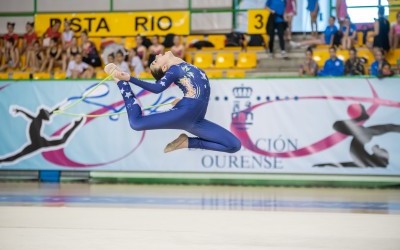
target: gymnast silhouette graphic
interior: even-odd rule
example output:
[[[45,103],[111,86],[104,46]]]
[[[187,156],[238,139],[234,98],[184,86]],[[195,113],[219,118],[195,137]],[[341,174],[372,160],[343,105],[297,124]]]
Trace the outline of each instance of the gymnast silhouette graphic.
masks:
[[[9,154],[5,156],[0,156],[0,164],[5,163],[11,163],[17,160],[39,151],[40,149],[49,148],[53,148],[65,144],[71,135],[83,121],[84,117],[70,124],[72,125],[62,136],[55,138],[51,138],[49,139],[42,135],[41,130],[42,130],[43,122],[49,121],[54,112],[57,108],[51,111],[49,111],[43,108],[39,110],[38,114],[35,116],[31,114],[25,110],[18,108],[14,108],[15,115],[21,114],[24,115],[27,120],[30,120],[29,128],[27,132],[28,142],[15,152]]]
[[[313,165],[316,167],[325,167],[329,166],[338,167],[374,167],[385,168],[389,163],[389,154],[387,150],[375,144],[372,148],[372,155],[365,149],[365,145],[371,141],[373,137],[382,135],[387,133],[394,132],[400,133],[400,125],[390,124],[378,125],[367,127],[361,125],[358,123],[368,120],[369,116],[366,111],[364,106],[361,104],[353,104],[348,107],[347,112],[352,119],[334,122],[333,128],[340,133],[354,137],[350,144],[350,155],[354,162],[325,163]]]

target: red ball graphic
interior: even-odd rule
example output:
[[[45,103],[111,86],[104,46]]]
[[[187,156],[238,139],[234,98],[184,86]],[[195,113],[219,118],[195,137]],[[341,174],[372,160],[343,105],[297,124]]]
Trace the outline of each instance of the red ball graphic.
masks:
[[[354,119],[360,116],[362,112],[362,107],[360,103],[355,103],[350,105],[349,105],[347,109],[347,112],[349,116],[353,119]]]

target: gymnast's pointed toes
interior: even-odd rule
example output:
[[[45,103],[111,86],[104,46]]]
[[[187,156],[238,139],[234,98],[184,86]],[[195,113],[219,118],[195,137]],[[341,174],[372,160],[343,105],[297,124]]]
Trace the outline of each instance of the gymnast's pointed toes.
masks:
[[[175,140],[168,144],[167,145],[164,150],[164,153],[168,153],[179,149],[186,148],[188,147],[188,137],[186,134],[182,133],[179,137],[175,139]]]

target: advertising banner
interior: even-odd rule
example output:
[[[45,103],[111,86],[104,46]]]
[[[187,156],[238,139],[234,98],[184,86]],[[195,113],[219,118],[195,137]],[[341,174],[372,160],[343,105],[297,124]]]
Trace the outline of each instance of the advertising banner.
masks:
[[[242,147],[239,152],[231,154],[202,150],[186,149],[163,154],[164,147],[184,131],[168,130],[135,131],[131,129],[126,114],[92,118],[79,115],[115,113],[125,110],[121,94],[113,82],[108,82],[89,95],[85,100],[67,111],[78,115],[72,116],[53,114],[53,110],[67,105],[80,98],[95,85],[95,81],[25,81],[0,83],[0,169],[46,169],[95,171],[100,170],[125,171],[268,173],[349,174],[400,175],[400,87],[398,78],[385,79],[344,78],[301,79],[231,79],[211,80],[211,98],[206,118],[228,129],[241,140]],[[153,94],[134,87],[135,92],[144,107],[166,103],[182,95],[178,87],[172,86],[161,94]],[[148,115],[169,110],[171,106],[145,108],[144,114]]]
[[[60,13],[38,14],[35,15],[35,29],[37,33],[41,35],[57,20],[62,22],[66,19],[71,21],[71,29],[76,32],[81,32],[85,30],[88,32],[89,36],[108,37],[119,36],[134,36],[139,34],[144,35],[165,35],[171,33],[182,35],[187,35],[190,31],[190,23],[189,18],[191,14],[187,11],[180,11],[154,12],[141,12],[119,13]]]

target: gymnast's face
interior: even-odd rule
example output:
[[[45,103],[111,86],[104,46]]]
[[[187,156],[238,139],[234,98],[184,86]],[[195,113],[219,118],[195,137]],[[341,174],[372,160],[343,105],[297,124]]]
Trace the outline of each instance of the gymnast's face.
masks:
[[[171,51],[165,52],[167,53],[157,55],[154,61],[151,63],[150,68],[151,71],[156,71],[161,68],[161,69],[164,73],[168,68],[168,61],[174,57],[174,56]]]

